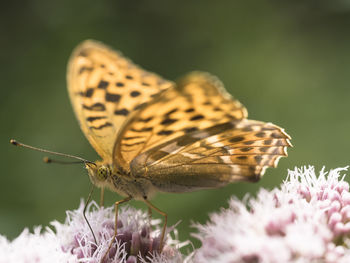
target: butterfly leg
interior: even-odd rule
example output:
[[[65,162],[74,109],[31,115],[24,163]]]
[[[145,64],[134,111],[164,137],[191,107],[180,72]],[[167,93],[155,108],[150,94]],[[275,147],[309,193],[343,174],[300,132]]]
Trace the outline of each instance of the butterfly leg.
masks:
[[[89,203],[90,203],[92,195],[94,189],[94,185],[92,184],[91,184],[91,189],[89,193],[88,197],[84,206],[83,212],[83,216],[93,236],[95,243],[96,244],[97,244],[97,240],[94,233],[92,228],[86,216],[86,211]]]
[[[103,207],[104,205],[104,189],[102,186],[100,194],[100,207]]]
[[[114,233],[113,238],[112,238],[107,250],[102,258],[100,262],[105,262],[105,259],[111,248],[113,243],[115,240],[117,236],[117,232],[118,218],[118,206],[123,203],[130,201],[132,198],[133,197],[128,197],[119,201],[115,202],[115,218]]]
[[[166,230],[167,222],[167,214],[156,207],[152,204],[146,199],[144,199],[144,201],[147,205],[149,209],[153,209],[163,216],[164,218],[164,225],[162,230],[160,242],[159,251],[160,252],[162,251],[164,239]]]

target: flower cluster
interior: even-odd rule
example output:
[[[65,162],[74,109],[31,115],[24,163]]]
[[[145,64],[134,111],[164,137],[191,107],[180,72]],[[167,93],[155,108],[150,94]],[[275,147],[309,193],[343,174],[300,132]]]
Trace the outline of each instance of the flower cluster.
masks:
[[[33,262],[44,263],[48,262],[55,263],[60,263],[65,262],[70,263],[77,262],[76,257],[72,254],[63,252],[60,246],[59,240],[55,234],[51,229],[46,229],[45,233],[40,233],[42,232],[40,227],[34,228],[34,233],[30,233],[28,229],[25,229],[16,239],[11,242],[4,237],[0,235],[0,263],[13,263],[18,262],[35,263]]]
[[[271,263],[278,262],[350,262],[349,236],[350,232],[350,201],[349,184],[342,179],[340,173],[348,168],[340,168],[332,170],[328,173],[323,170],[316,176],[313,167],[306,167],[289,171],[289,177],[280,188],[269,191],[263,189],[259,191],[256,198],[247,197],[243,203],[235,198],[229,201],[229,208],[210,216],[210,222],[205,225],[196,224],[199,233],[193,235],[201,240],[203,246],[197,250],[194,258],[195,262],[244,262],[248,263],[267,262]]]
[[[11,242],[0,235],[0,263],[25,262],[60,262],[119,263],[149,262],[153,263],[174,262],[186,262],[204,263],[208,262],[253,263],[311,263],[315,262],[330,263],[341,263],[350,262],[350,198],[349,185],[340,174],[348,168],[340,168],[327,172],[323,169],[317,177],[312,166],[289,171],[287,180],[280,187],[269,191],[262,188],[255,198],[247,196],[243,202],[234,198],[229,201],[229,208],[210,216],[210,221],[205,225],[195,224],[199,232],[193,235],[202,242],[202,246],[185,259],[178,249],[182,244],[168,234],[163,250],[159,254],[160,236],[160,221],[150,220],[147,214],[127,206],[121,207],[118,218],[118,235],[109,251],[108,247],[114,235],[114,215],[113,208],[100,208],[93,202],[88,207],[87,217],[96,237],[94,237],[83,217],[83,202],[76,211],[67,211],[66,223],[52,222],[55,230],[36,228],[33,234],[26,230],[17,238]],[[174,227],[167,231],[177,235]]]
[[[89,227],[84,219],[83,214],[84,203],[82,202],[79,208],[74,211],[68,211],[66,221],[64,224],[55,221],[51,223],[55,229],[54,231],[47,227],[43,233],[40,228],[35,229],[33,235],[26,230],[18,237],[14,241],[10,242],[4,237],[0,237],[0,263],[21,262],[95,262],[97,263],[102,261],[106,263],[134,263],[138,262],[169,263],[182,262],[182,256],[177,248],[181,245],[177,240],[168,235],[161,254],[159,252],[160,238],[161,232],[159,228],[160,220],[150,220],[147,214],[141,211],[124,205],[120,210],[118,216],[118,236],[108,252],[109,245],[114,235],[114,216],[113,207],[105,208],[101,207],[99,208],[95,202],[90,203],[87,210],[87,217],[96,237],[97,245]],[[175,232],[174,228],[170,228],[167,232]]]

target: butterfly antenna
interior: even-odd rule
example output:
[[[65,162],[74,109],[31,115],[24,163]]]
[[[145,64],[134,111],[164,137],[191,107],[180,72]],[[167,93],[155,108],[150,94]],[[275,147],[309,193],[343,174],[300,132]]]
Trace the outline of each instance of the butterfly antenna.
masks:
[[[60,161],[54,160],[47,157],[44,157],[44,162],[49,163],[59,163],[63,164],[76,163],[87,163],[96,165],[95,163],[87,160],[80,157],[68,154],[51,151],[35,147],[21,143],[11,138],[10,143],[16,146],[19,146],[33,150],[51,154],[61,156],[75,159],[80,160],[75,162],[70,162]]]
[[[64,164],[64,165],[67,164],[80,164],[84,162],[80,161],[65,161],[53,159],[47,156],[46,156],[43,158],[43,162],[47,163]]]

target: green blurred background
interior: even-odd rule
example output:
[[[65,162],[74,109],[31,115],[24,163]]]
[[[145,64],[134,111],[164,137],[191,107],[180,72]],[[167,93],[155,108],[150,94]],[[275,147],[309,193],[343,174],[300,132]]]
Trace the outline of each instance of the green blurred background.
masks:
[[[154,200],[155,205],[169,214],[169,226],[182,219],[179,229],[181,241],[189,238],[191,220],[203,223],[208,219],[208,214],[227,206],[227,201],[233,194],[241,198],[247,193],[254,194],[261,187],[271,188],[280,184],[287,174],[287,169],[310,164],[319,169],[324,165],[329,168],[349,165],[349,153],[350,45],[350,1],[265,1],[261,0],[249,1],[125,1],[65,0],[45,1],[34,0],[30,1],[8,1],[2,4],[0,19],[1,94],[0,99],[1,136],[0,145],[1,153],[0,214],[0,233],[14,239],[26,226],[47,225],[54,219],[63,220],[67,209],[77,208],[81,198],[88,196],[89,182],[86,171],[80,166],[47,165],[42,162],[43,154],[10,146],[9,141],[10,137],[35,146],[81,156],[93,161],[98,157],[81,132],[72,110],[67,94],[65,77],[67,60],[73,48],[81,41],[90,38],[99,40],[121,51],[138,64],[169,79],[174,79],[192,70],[208,71],[218,76],[224,83],[227,89],[247,107],[251,119],[270,121],[284,127],[293,139],[294,148],[289,151],[289,157],[282,159],[277,169],[268,169],[263,180],[256,184],[233,184],[221,189],[184,194],[158,194]],[[108,192],[106,203],[110,205],[121,197]],[[141,202],[132,202],[134,206],[146,208]]]

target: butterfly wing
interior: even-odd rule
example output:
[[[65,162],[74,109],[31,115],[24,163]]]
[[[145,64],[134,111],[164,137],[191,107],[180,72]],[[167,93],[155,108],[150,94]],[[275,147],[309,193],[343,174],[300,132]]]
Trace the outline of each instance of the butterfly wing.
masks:
[[[115,164],[121,169],[128,171],[132,160],[142,153],[161,144],[189,133],[233,120],[239,120],[247,117],[247,111],[238,101],[233,99],[224,89],[221,83],[217,78],[205,73],[193,72],[186,77],[179,81],[175,89],[169,89],[136,114],[133,118],[129,119],[127,124],[123,128],[118,136],[118,140],[114,152]]]
[[[76,116],[85,135],[98,154],[105,160],[111,160],[113,148],[116,139],[116,135],[130,114],[152,99],[155,96],[161,92],[173,86],[172,82],[167,81],[152,73],[147,72],[135,65],[121,54],[98,42],[88,40],[79,45],[74,51],[69,61],[67,76],[69,94]]]
[[[287,156],[286,148],[291,145],[289,141],[290,137],[280,128],[270,123],[267,123],[245,119],[238,121],[236,120],[221,124],[191,133],[187,134],[142,153],[133,160],[131,164],[132,173],[137,177],[146,177],[156,187],[161,191],[172,192],[179,192],[192,191],[196,189],[207,188],[215,188],[231,182],[242,181],[258,181],[267,167],[276,167],[280,157]]]
[[[245,108],[236,100],[231,98],[225,91],[221,83],[214,77],[201,73],[192,73],[179,82],[176,88],[165,92],[161,96],[141,110],[123,127],[114,151],[115,163],[121,165],[123,169],[129,169],[133,176],[147,178],[159,191],[176,192],[192,191],[196,189],[222,186],[230,182],[245,180],[257,181],[263,173],[266,167],[276,166],[280,156],[287,156],[286,147],[291,146],[289,141],[290,137],[279,127],[269,123],[260,122],[246,119],[247,113]]]

